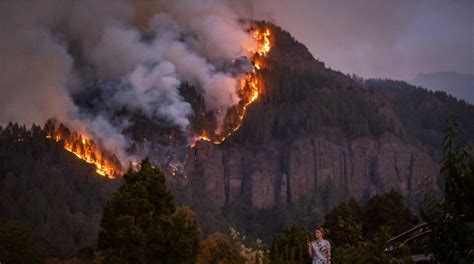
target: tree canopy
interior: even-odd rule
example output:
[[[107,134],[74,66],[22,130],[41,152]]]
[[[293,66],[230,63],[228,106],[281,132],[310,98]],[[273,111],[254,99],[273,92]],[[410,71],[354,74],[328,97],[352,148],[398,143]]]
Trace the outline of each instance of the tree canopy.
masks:
[[[142,161],[138,171],[129,170],[124,176],[125,182],[106,205],[101,223],[101,228],[98,238],[98,245],[104,256],[104,263],[194,263],[199,245],[199,232],[191,210],[187,208],[176,208],[173,195],[166,185],[164,176],[161,170],[152,166],[147,159]]]
[[[231,241],[228,237],[220,233],[216,233],[211,235],[201,243],[199,252],[196,263],[199,264],[208,264],[231,263],[244,263],[244,259],[241,255],[240,251],[240,247]]]
[[[407,258],[407,252],[402,249],[390,253],[384,252],[385,244],[388,239],[408,229],[414,225],[416,220],[404,203],[403,198],[400,194],[392,190],[386,193],[376,195],[369,199],[366,204],[361,204],[352,198],[346,202],[341,203],[326,214],[324,226],[330,230],[329,238],[333,243],[333,249],[334,261],[338,263],[388,263],[392,258],[396,258],[400,259]]]
[[[472,263],[474,260],[474,198],[472,190],[474,189],[474,159],[471,148],[462,143],[459,139],[458,130],[458,125],[451,116],[444,140],[444,157],[441,171],[444,183],[444,199],[440,200],[434,195],[428,192],[425,199],[425,203],[422,209],[423,217],[428,224],[431,230],[430,237],[430,246],[436,260],[442,263]]]
[[[0,224],[0,263],[8,264],[21,263],[45,263],[45,256],[37,246],[33,243],[31,231],[30,229],[23,226],[11,224]]]
[[[280,233],[274,234],[271,246],[270,253],[270,259],[272,263],[309,263],[310,259],[307,250],[307,242],[309,238],[308,231],[304,226],[300,225],[294,225],[290,226],[286,226]]]

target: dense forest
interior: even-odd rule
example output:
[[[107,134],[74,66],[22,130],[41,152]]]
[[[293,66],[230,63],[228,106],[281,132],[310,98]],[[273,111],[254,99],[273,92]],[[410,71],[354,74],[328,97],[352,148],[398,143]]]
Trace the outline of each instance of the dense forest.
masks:
[[[474,142],[474,124],[473,120],[474,112],[474,106],[462,100],[457,99],[445,92],[439,91],[434,92],[421,87],[416,87],[405,82],[392,80],[380,79],[372,79],[364,80],[359,78],[358,80],[369,90],[382,94],[389,99],[395,113],[402,123],[406,134],[405,139],[412,143],[426,147],[429,153],[438,160],[441,158],[441,147],[446,127],[446,121],[451,113],[455,115],[460,128],[460,133],[467,142]]]
[[[30,129],[11,123],[4,128],[0,128],[0,219],[2,223],[12,222],[23,225],[32,230],[33,239],[38,242],[46,253],[62,255],[75,253],[77,249],[85,246],[95,241],[99,222],[105,202],[119,183],[96,174],[94,166],[83,162],[64,149],[63,142],[57,142],[47,138],[49,126],[43,128],[33,125]]]
[[[451,153],[442,165],[450,170],[439,183],[444,191],[452,187],[459,193],[445,203],[432,199],[429,210],[421,211],[417,208],[408,208],[403,198],[395,192],[381,193],[360,201],[350,199],[350,195],[330,181],[326,181],[321,188],[294,201],[287,207],[255,209],[245,201],[225,204],[222,208],[217,207],[205,191],[205,183],[198,178],[188,179],[185,185],[176,180],[165,183],[163,172],[145,166],[147,173],[127,172],[125,178],[109,179],[97,174],[93,165],[80,161],[70,152],[64,149],[65,140],[51,140],[55,130],[74,138],[77,137],[63,126],[53,127],[48,123],[43,127],[34,125],[30,128],[12,123],[0,128],[0,256],[10,258],[4,263],[18,263],[14,257],[31,256],[26,262],[41,261],[42,256],[79,256],[92,261],[130,249],[129,261],[141,260],[145,262],[154,256],[150,251],[156,250],[172,264],[176,255],[162,253],[170,248],[173,233],[165,240],[160,240],[155,232],[156,222],[165,223],[172,232],[180,224],[186,224],[193,236],[188,238],[180,233],[180,239],[189,243],[186,259],[202,263],[242,263],[259,259],[273,263],[298,263],[309,258],[302,247],[317,225],[324,224],[330,231],[327,238],[334,243],[334,259],[342,263],[357,258],[369,263],[387,263],[388,259],[395,257],[402,259],[409,253],[405,247],[395,256],[383,252],[386,240],[422,221],[429,222],[438,237],[453,239],[439,224],[438,216],[456,215],[449,227],[462,223],[461,228],[447,229],[454,235],[458,236],[467,230],[464,223],[472,221],[469,208],[454,206],[453,201],[473,198],[465,192],[472,183],[464,180],[472,178],[472,157],[467,154]],[[469,142],[474,142],[474,106],[458,100],[442,92],[433,92],[398,81],[386,80],[360,80],[326,68],[323,63],[315,60],[304,46],[278,27],[262,23],[272,29],[275,45],[260,76],[265,83],[262,97],[249,107],[244,123],[236,133],[222,144],[223,148],[239,147],[249,145],[262,148],[269,142],[288,144],[297,137],[309,134],[321,134],[334,142],[361,137],[378,137],[386,133],[394,135],[425,150],[437,161],[441,163],[447,118],[450,112],[456,115],[462,137]],[[133,116],[134,123],[125,133],[138,142],[148,139],[159,142],[164,135],[175,135],[177,130],[167,128],[136,114],[123,110],[116,114]],[[212,114],[198,112],[192,124],[198,132],[202,126],[214,126]],[[185,83],[183,98],[194,98],[192,87]],[[195,98],[194,109],[203,110],[202,98]],[[165,210],[157,209],[160,202],[156,197],[164,194]],[[169,136],[178,143],[185,140],[183,135]],[[135,247],[126,247],[129,238],[137,242]],[[145,247],[147,239],[154,241],[153,248]],[[97,246],[101,218],[103,231]],[[440,260],[452,253],[440,251]],[[455,256],[466,253],[450,248]],[[442,241],[434,239],[439,243],[431,246],[443,248]],[[135,204],[134,195],[138,195],[142,203]],[[197,235],[193,221],[197,222],[200,231]],[[80,144],[72,148],[85,152]],[[123,235],[120,240],[115,237],[117,232]],[[89,102],[88,97],[76,99]],[[154,193],[155,187],[163,193]],[[473,241],[464,241],[466,246]],[[110,155],[113,163],[117,159]],[[196,237],[200,239],[198,248]]]
[[[346,137],[377,136],[387,132],[395,134],[402,133],[398,120],[391,111],[388,101],[382,96],[376,96],[369,90],[365,89],[357,82],[344,74],[325,68],[323,63],[314,59],[305,46],[298,42],[287,32],[271,24],[262,23],[265,27],[269,27],[274,34],[275,43],[269,56],[265,60],[266,66],[261,74],[264,84],[262,98],[250,106],[245,122],[234,138],[238,142],[251,142],[255,144],[264,144],[272,139],[287,140],[303,134],[319,133],[327,135],[336,140]]]
[[[174,196],[166,184],[164,175],[161,170],[152,166],[148,160],[144,160],[137,171],[130,170],[123,176],[124,182],[104,207],[97,243],[81,250],[78,258],[66,260],[52,259],[53,263],[302,263],[311,261],[307,250],[307,243],[312,237],[311,232],[315,226],[296,224],[288,225],[273,234],[270,244],[266,245],[259,239],[253,241],[240,234],[237,229],[230,228],[228,233],[214,233],[203,240],[199,239],[199,230],[196,224],[193,209],[182,207],[176,207]],[[419,220],[426,221],[430,232],[422,234],[430,239],[421,243],[422,253],[442,263],[470,263],[474,258],[473,248],[474,244],[474,211],[473,204],[464,202],[473,199],[471,190],[474,186],[474,159],[469,148],[458,140],[455,125],[449,127],[444,142],[444,160],[442,168],[446,191],[443,200],[432,196],[430,190],[426,190],[426,201],[420,205],[423,213],[420,220],[405,205],[402,196],[394,191],[374,196],[364,203],[351,199],[336,206],[327,213],[324,218],[325,239],[331,244],[332,258],[335,263],[390,263],[397,261],[403,263],[414,263],[411,258],[413,247],[408,243],[401,242],[388,249],[386,243],[388,239],[414,226]],[[0,227],[0,258],[7,263],[27,262],[32,263],[44,263],[45,257],[31,239],[30,231],[2,223]]]

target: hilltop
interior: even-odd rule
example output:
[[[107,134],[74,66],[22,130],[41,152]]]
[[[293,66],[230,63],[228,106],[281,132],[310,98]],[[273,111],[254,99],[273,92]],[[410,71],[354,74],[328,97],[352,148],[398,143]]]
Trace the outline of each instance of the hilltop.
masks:
[[[151,159],[167,163],[175,157],[185,157],[177,176],[167,167],[167,179],[181,204],[191,205],[196,211],[203,236],[230,225],[237,225],[242,232],[266,239],[286,223],[295,222],[314,225],[321,222],[325,213],[340,201],[353,197],[362,200],[393,189],[401,194],[410,205],[417,207],[423,183],[438,191],[440,149],[446,117],[450,111],[458,115],[460,126],[468,135],[466,139],[472,142],[474,111],[473,106],[457,100],[446,94],[415,87],[403,82],[388,80],[361,80],[326,67],[324,63],[315,59],[304,45],[295,40],[288,32],[270,23],[258,22],[257,26],[271,30],[272,49],[262,62],[265,67],[259,74],[264,88],[258,99],[249,106],[241,127],[221,144],[200,140],[192,148],[185,145],[185,138],[180,131],[142,115],[124,110],[116,111],[117,115],[131,115],[133,123],[124,133],[146,147]],[[81,247],[93,243],[104,204],[118,183],[97,175],[92,166],[77,159],[56,142],[46,140],[34,127],[28,132],[26,128],[11,124],[0,139],[0,194],[0,215],[5,221],[16,220],[35,227],[36,238],[42,241],[52,254],[71,254]],[[180,91],[188,91],[182,97],[200,102],[191,84],[183,83]],[[96,94],[92,93],[75,99],[83,104],[90,103],[89,99],[106,100],[106,95]],[[15,142],[17,132],[7,132],[15,130],[23,132],[25,141]],[[128,150],[133,152],[139,143]]]

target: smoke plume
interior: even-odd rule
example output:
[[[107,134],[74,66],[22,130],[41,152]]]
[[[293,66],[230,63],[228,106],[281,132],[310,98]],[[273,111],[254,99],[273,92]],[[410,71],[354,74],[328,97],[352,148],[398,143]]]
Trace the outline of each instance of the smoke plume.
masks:
[[[183,99],[179,91],[180,85],[186,82],[198,87],[206,106],[206,110],[216,113],[216,121],[221,123],[228,108],[240,101],[236,91],[237,80],[225,68],[232,60],[249,55],[250,50],[255,50],[257,44],[246,31],[246,27],[225,1],[199,0],[158,1],[94,0],[61,0],[21,1],[1,1],[0,6],[0,33],[3,37],[0,43],[0,124],[12,121],[29,124],[34,123],[41,124],[50,118],[55,118],[77,130],[90,134],[109,150],[117,154],[124,161],[128,161],[124,150],[129,146],[122,132],[129,125],[127,120],[114,120],[114,111],[124,108],[145,115],[151,119],[163,121],[183,131],[189,130],[190,118],[193,114],[191,105]],[[90,91],[91,87],[100,90],[107,100],[89,103],[94,107],[85,111],[73,98]]]

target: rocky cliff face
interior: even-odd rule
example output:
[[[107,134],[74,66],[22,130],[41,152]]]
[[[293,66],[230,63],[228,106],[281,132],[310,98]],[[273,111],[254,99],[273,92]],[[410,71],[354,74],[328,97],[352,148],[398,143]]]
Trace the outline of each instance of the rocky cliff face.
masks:
[[[204,183],[201,187],[219,206],[235,202],[243,202],[255,208],[287,207],[303,196],[323,191],[330,185],[332,191],[359,198],[367,197],[393,188],[409,199],[417,197],[422,183],[430,181],[434,189],[439,170],[438,165],[425,151],[407,142],[405,129],[388,98],[363,87],[356,81],[341,73],[324,67],[323,63],[315,60],[303,45],[297,42],[286,32],[272,25],[259,24],[263,27],[270,27],[273,37],[272,50],[264,63],[267,67],[262,76],[266,86],[262,96],[249,110],[242,126],[236,135],[221,145],[200,141],[193,150],[185,170],[187,175]]]
[[[434,185],[439,169],[438,165],[426,153],[414,146],[405,143],[396,136],[386,134],[378,138],[364,137],[346,140],[342,143],[335,143],[320,135],[310,135],[296,139],[288,144],[273,142],[264,148],[231,145],[223,146],[199,141],[187,169],[192,172],[192,177],[198,177],[205,182],[205,191],[220,206],[227,202],[240,201],[247,202],[256,208],[265,208],[288,205],[304,195],[319,191],[327,183],[333,184],[337,190],[348,192],[354,197],[358,198],[395,189],[408,198],[415,197],[419,194],[421,184],[427,180]]]

